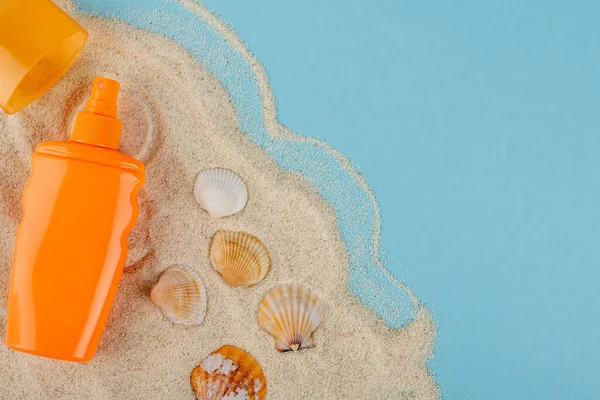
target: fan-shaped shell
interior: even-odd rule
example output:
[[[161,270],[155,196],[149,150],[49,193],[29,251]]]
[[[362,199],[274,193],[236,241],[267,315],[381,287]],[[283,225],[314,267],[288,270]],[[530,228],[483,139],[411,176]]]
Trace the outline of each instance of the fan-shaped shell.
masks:
[[[168,268],[161,276],[158,282],[152,290],[151,295],[152,300],[169,320],[174,323],[189,325],[194,325],[202,323],[206,314],[207,302],[207,296],[204,284],[200,276],[189,268],[182,266]]]
[[[248,285],[252,285],[264,279],[270,268],[270,261],[268,253],[266,249],[259,239],[245,232],[237,232],[225,230],[220,230],[213,237],[210,249],[210,256],[213,267],[220,273],[227,284],[234,287]]]
[[[319,299],[308,289],[302,285],[292,284],[286,284],[269,291],[260,303],[258,317],[259,325],[276,338],[275,345],[278,351],[296,351],[300,349],[314,346],[312,335],[319,325],[323,318]]]
[[[219,218],[232,215],[242,210],[245,206],[248,198],[248,194],[246,186],[242,179],[236,173],[224,168],[214,168],[201,171],[197,178],[194,189],[194,194],[197,201],[203,209],[207,211],[213,218]]]
[[[197,366],[193,369],[190,379],[192,388],[198,399],[203,400],[265,400],[267,390],[266,381],[260,365],[249,353],[233,346],[224,346],[210,354]]]

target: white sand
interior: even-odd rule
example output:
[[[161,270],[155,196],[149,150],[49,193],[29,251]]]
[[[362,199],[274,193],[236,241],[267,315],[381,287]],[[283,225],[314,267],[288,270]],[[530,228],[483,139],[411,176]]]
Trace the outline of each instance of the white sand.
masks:
[[[425,308],[408,328],[392,331],[347,291],[348,261],[331,208],[301,176],[283,172],[266,153],[241,133],[227,93],[211,73],[174,42],[114,21],[77,16],[90,33],[90,39],[82,55],[64,79],[39,101],[15,116],[0,115],[0,303],[0,339],[3,343],[9,275],[14,234],[20,215],[19,197],[29,173],[28,157],[39,141],[66,139],[73,116],[84,101],[93,77],[98,74],[120,80],[123,88],[119,114],[124,123],[122,151],[146,160],[148,177],[141,201],[142,211],[131,241],[130,260],[96,358],[87,364],[61,362],[13,352],[0,344],[0,399],[194,399],[189,382],[190,372],[208,353],[227,343],[248,350],[261,364],[267,379],[269,400],[390,399],[438,399],[439,391],[425,364],[434,342],[434,323]],[[259,302],[267,290],[283,282],[305,284],[321,299],[326,319],[315,334],[316,348],[296,353],[279,354],[274,348],[274,339],[258,326],[256,313]],[[212,268],[207,254],[211,236],[219,229],[244,230],[260,238],[268,248],[274,266],[265,280],[253,288],[229,288]],[[164,268],[178,264],[190,265],[204,278],[208,293],[208,311],[204,323],[197,327],[174,326],[151,302],[148,293]],[[245,210],[233,217],[214,221],[194,202],[193,183],[199,170],[214,166],[227,167],[239,173],[248,185],[250,200]],[[69,9],[66,1],[58,3]]]

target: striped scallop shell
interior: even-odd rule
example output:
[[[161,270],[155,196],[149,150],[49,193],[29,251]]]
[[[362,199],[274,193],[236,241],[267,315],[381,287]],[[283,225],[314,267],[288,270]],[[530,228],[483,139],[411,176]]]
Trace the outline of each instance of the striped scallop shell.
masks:
[[[224,346],[210,354],[197,366],[193,370],[190,377],[191,387],[199,400],[263,400],[266,396],[266,380],[261,367],[255,359],[248,353],[233,346]]]
[[[158,282],[151,291],[151,300],[160,308],[163,313],[171,322],[180,324],[191,325],[201,324],[204,319],[207,307],[207,296],[205,287],[201,278],[197,273],[186,267],[180,266],[176,266],[168,269],[162,274]]]
[[[213,168],[201,171],[197,178],[194,189],[194,194],[197,201],[203,209],[207,211],[213,218],[219,218],[232,215],[240,211],[245,207],[248,197],[248,192],[245,184],[241,178],[235,173],[227,169],[221,168]]]
[[[268,253],[266,249],[259,239],[245,232],[237,232],[225,230],[220,230],[213,237],[210,248],[210,257],[212,265],[222,276],[224,281],[229,285],[235,287],[240,286],[253,285],[265,278],[270,268],[270,261]]]
[[[319,299],[308,289],[302,285],[292,284],[285,284],[268,292],[260,303],[258,317],[259,325],[268,332],[275,337],[275,346],[279,352],[292,351],[315,346],[312,335],[322,321],[323,317]]]

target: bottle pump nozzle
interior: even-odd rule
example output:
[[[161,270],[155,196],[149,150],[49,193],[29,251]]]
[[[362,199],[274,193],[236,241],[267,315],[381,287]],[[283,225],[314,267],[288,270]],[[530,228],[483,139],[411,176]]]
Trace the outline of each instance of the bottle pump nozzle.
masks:
[[[92,92],[90,97],[83,112],[79,112],[76,117],[74,126],[70,140],[97,146],[114,149],[118,148],[122,123],[116,118],[117,110],[117,101],[120,84],[117,81],[106,78],[96,77],[93,83]]]

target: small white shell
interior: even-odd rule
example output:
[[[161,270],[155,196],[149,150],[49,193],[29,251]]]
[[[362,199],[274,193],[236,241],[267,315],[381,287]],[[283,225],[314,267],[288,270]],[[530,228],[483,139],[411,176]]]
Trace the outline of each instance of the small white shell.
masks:
[[[152,290],[151,295],[151,299],[161,310],[166,317],[173,323],[189,325],[196,325],[202,323],[206,314],[207,304],[207,296],[204,284],[200,276],[189,268],[181,266],[176,266],[168,269],[162,274],[158,282]]]
[[[194,194],[197,201],[203,209],[207,211],[213,218],[219,218],[232,215],[240,211],[245,207],[248,197],[248,191],[242,179],[235,173],[227,169],[221,168],[214,168],[201,171],[197,178],[194,189]]]
[[[276,338],[275,345],[277,350],[281,352],[290,351],[295,351],[305,348],[314,346],[312,335],[319,325],[323,318],[319,300],[311,291],[302,285],[292,284],[285,284],[269,291],[265,296],[259,306],[258,319],[260,326]]]

